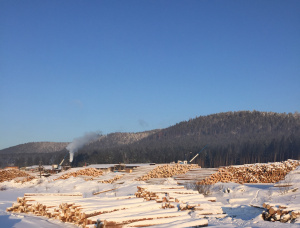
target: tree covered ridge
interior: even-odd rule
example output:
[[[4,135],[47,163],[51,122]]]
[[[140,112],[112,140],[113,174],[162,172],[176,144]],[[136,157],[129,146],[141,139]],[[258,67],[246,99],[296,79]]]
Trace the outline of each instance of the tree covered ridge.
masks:
[[[1,150],[0,149],[0,154],[20,153],[50,153],[60,151],[64,149],[69,143],[67,142],[28,142],[30,143],[26,143],[11,147]]]
[[[168,162],[187,159],[201,150],[201,148],[208,144],[208,146],[200,155],[196,162],[202,166],[213,167],[224,165],[241,164],[257,162],[279,161],[291,158],[300,160],[300,116],[297,112],[292,114],[252,111],[240,111],[238,112],[228,112],[202,116],[175,124],[175,125],[155,132],[131,144],[102,148],[100,144],[92,149],[84,148],[75,156],[75,164],[80,164],[83,162],[95,163],[140,162]]]
[[[118,132],[101,136],[97,141],[87,144],[75,154],[73,165],[81,165],[85,163],[115,163],[124,162],[129,163],[146,162],[167,163],[179,160],[190,159],[206,145],[208,145],[194,162],[204,167],[214,167],[226,165],[252,163],[259,162],[280,161],[288,159],[296,159],[300,160],[300,115],[298,112],[292,113],[282,113],[251,111],[240,111],[238,112],[227,112],[198,117],[181,122],[167,128],[135,133],[122,133]],[[68,143],[63,143],[59,144],[48,142],[41,143],[28,143],[5,149],[0,151],[0,168],[9,165],[27,166],[37,164],[40,160],[44,164],[55,164],[59,163],[68,151],[65,148]]]

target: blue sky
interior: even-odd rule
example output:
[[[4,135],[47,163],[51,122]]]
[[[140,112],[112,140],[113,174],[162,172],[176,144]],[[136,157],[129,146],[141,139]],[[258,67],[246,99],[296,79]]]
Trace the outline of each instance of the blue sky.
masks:
[[[281,112],[291,112],[300,111],[300,1],[286,0],[217,1],[213,0],[164,0],[90,1],[74,0],[26,0],[0,0],[0,149],[27,142],[48,141],[71,141],[87,132],[101,131],[105,134],[113,132],[136,132],[167,127],[182,121],[199,116],[228,111],[251,110]]]

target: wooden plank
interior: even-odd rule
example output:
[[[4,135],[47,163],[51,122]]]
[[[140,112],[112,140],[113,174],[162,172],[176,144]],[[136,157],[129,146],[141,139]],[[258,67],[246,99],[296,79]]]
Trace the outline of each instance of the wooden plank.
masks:
[[[98,192],[93,193],[93,195],[97,195],[103,193],[111,191],[118,189],[119,188],[115,188],[111,189]]]

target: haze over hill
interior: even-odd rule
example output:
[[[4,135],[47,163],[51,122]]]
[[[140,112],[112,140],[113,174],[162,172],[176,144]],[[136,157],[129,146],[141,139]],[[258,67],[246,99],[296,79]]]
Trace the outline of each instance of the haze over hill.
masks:
[[[289,159],[300,159],[300,117],[299,113],[290,114],[269,112],[247,111],[242,111],[238,112],[229,112],[197,117],[189,120],[178,123],[168,128],[136,133],[113,133],[106,135],[99,136],[98,140],[87,144],[75,154],[73,165],[80,165],[86,162],[91,163],[113,163],[124,162],[128,163],[141,162],[149,162],[166,163],[179,160],[189,159],[198,152],[206,145],[208,145],[195,162],[202,166],[213,167],[223,165],[239,164],[259,162],[278,161]],[[41,159],[44,164],[51,164],[60,161],[67,152],[65,148],[68,143],[29,143],[6,149],[0,151],[1,161],[1,167],[10,164],[16,164],[21,166],[34,164]],[[23,149],[25,152],[21,154]]]

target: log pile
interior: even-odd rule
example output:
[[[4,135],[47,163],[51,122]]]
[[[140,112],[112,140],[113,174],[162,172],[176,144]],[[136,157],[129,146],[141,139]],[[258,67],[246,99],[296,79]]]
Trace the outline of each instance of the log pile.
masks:
[[[137,187],[137,191],[135,194],[137,198],[143,198],[145,206],[137,208],[133,208],[134,212],[129,215],[127,213],[130,209],[122,211],[117,211],[110,214],[103,214],[96,216],[98,225],[97,227],[101,227],[101,225],[108,226],[121,227],[125,225],[128,227],[142,227],[161,224],[171,221],[183,221],[187,220],[187,223],[181,224],[181,227],[198,226],[208,226],[208,221],[204,219],[208,216],[215,217],[222,217],[226,216],[222,210],[220,203],[211,203],[216,201],[215,197],[208,197],[206,198],[201,194],[196,191],[186,189],[182,186],[174,185],[175,186],[155,185],[143,185]],[[165,209],[165,211],[161,211],[161,209]]]
[[[190,170],[190,169],[199,168],[199,166],[195,164],[186,165],[182,164],[167,164],[169,165],[165,165],[159,166],[152,170],[150,172],[145,175],[141,177],[136,179],[138,181],[144,181],[148,180],[152,178],[166,178],[171,177],[175,175],[184,174]]]
[[[9,181],[14,179],[17,178],[19,178],[20,179],[16,180],[16,182],[23,182],[30,181],[35,178],[34,177],[26,173],[26,172],[15,169],[2,169],[4,170],[0,170],[0,183],[5,181]],[[21,178],[18,177],[24,177],[22,178]]]
[[[171,199],[175,199],[169,194],[176,195],[183,195],[181,194],[188,195],[199,195],[199,191],[189,190],[185,189],[184,186],[178,186],[176,185],[172,187],[170,187],[162,185],[139,185],[141,186],[137,186],[137,191],[134,195],[138,198],[142,198],[147,201],[154,200],[158,202],[165,202],[162,197],[165,197],[166,192],[170,198]]]
[[[196,183],[199,185],[210,185],[214,184],[218,182],[233,182],[242,184],[247,183],[275,183],[279,181],[284,179],[286,175],[300,165],[300,161],[292,160],[286,160],[288,161],[281,162],[262,164],[257,163],[257,164],[246,165],[237,167],[232,166],[219,168],[218,172],[215,173],[201,181]]]
[[[84,224],[84,218],[80,211],[80,207],[73,202],[76,201],[76,198],[82,199],[82,193],[45,193],[43,194],[24,194],[24,197],[18,197],[16,203],[13,203],[12,207],[8,207],[6,210],[9,212],[26,213],[35,215],[39,216],[43,216],[59,220],[63,222],[69,222],[77,224]]]
[[[292,206],[276,205],[268,203],[264,203],[263,206],[266,209],[262,214],[263,219],[267,221],[274,221],[272,222],[279,221],[283,223],[290,222],[296,221],[294,220],[300,217],[300,208],[299,206],[293,207]]]
[[[24,197],[18,197],[17,202],[13,203],[12,207],[5,209],[9,212],[13,212],[33,214],[39,216],[43,216],[59,220],[63,222],[68,222],[73,223],[79,225],[87,225],[87,218],[94,215],[99,214],[93,212],[87,213],[81,212],[83,207],[79,204],[75,202],[83,198],[81,193],[59,194],[43,194],[38,194],[34,195],[29,194],[25,194]]]
[[[144,186],[138,186],[135,195],[138,198],[142,198],[146,201],[154,200],[158,203],[162,203],[161,208],[165,209],[168,208],[173,208],[177,207],[180,210],[197,210],[201,212],[197,213],[203,215],[207,214],[223,214],[222,208],[218,205],[208,204],[211,202],[216,202],[216,197],[205,197],[197,191],[192,190],[188,190],[181,186],[167,187],[163,185],[162,186],[158,185],[146,185]],[[203,210],[207,208],[213,208],[214,210],[209,211],[201,211]]]
[[[144,192],[150,192],[150,195],[155,196],[155,200],[148,201],[143,198],[137,198],[132,196],[107,198],[103,197],[97,197],[83,198],[81,193],[26,193],[23,197],[19,197],[15,203],[6,210],[10,212],[27,213],[39,216],[43,216],[75,224],[81,227],[102,227],[119,226],[138,227],[148,225],[162,224],[172,220],[173,222],[180,221],[186,224],[187,228],[190,224],[199,225],[208,225],[208,221],[203,217],[212,216],[223,216],[221,206],[211,197],[206,198],[201,194],[196,191],[186,189],[181,186],[164,186],[166,185],[154,186],[139,186],[138,191],[143,195]],[[193,211],[193,216],[190,215],[192,209]]]
[[[136,197],[138,198],[142,198],[146,200],[146,201],[155,200],[158,198],[158,197],[155,192],[152,192],[148,191],[145,189],[141,187],[137,186],[138,190],[135,194]]]
[[[93,177],[97,177],[103,175],[103,171],[102,170],[98,170],[94,168],[85,168],[87,169],[82,169],[74,172],[70,172],[62,175],[58,178],[54,179],[54,181],[57,180],[63,179],[67,179],[71,177],[86,176]],[[94,178],[87,178],[84,180],[91,180]]]
[[[55,218],[56,213],[57,215],[59,214],[55,212],[59,212],[58,208],[60,207],[61,200],[65,200],[70,198],[73,197],[82,197],[82,193],[68,193],[70,194],[62,193],[46,193],[42,194],[38,193],[33,193],[29,194],[25,192],[24,197],[18,197],[16,203],[13,203],[12,207],[8,207],[6,210],[10,212],[26,213],[30,213],[42,216],[53,217]],[[51,206],[49,205],[49,201],[51,201]]]

